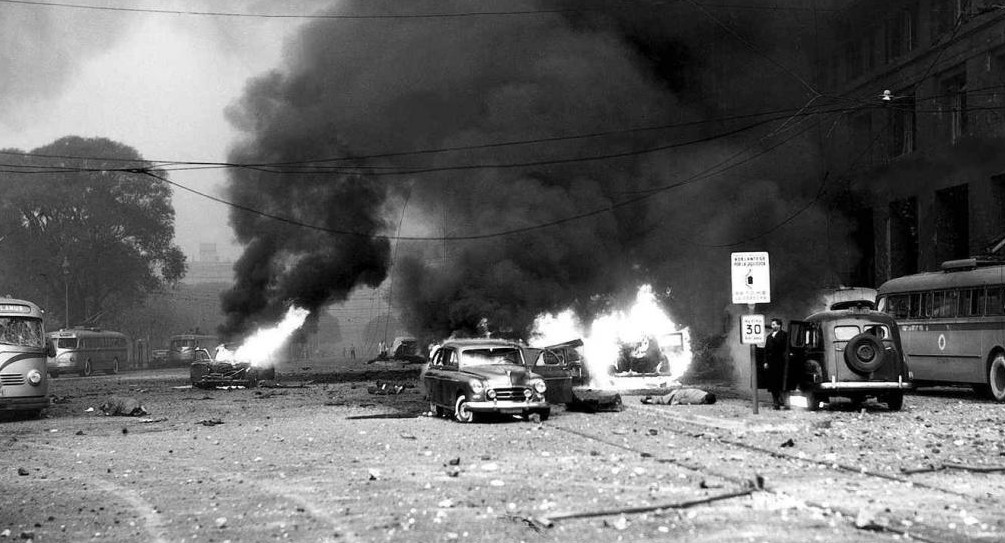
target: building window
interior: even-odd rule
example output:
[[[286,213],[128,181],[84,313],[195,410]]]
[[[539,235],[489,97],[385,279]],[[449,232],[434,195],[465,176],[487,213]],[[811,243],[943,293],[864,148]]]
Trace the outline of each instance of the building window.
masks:
[[[918,272],[919,248],[919,239],[918,206],[916,198],[910,197],[905,199],[892,201],[889,207],[888,240],[889,277],[897,277]]]
[[[910,153],[916,150],[917,133],[916,120],[916,102],[913,93],[896,97],[888,104],[888,156],[892,158]]]
[[[950,141],[956,144],[968,131],[968,122],[966,76],[966,72],[962,72],[957,75],[944,79],[942,85],[943,110],[948,123]]]
[[[893,13],[886,21],[886,40],[885,45],[886,61],[890,62],[916,48],[916,36],[918,13],[917,3],[913,3],[906,8]]]
[[[934,249],[937,262],[970,257],[969,244],[969,194],[968,185],[964,184],[936,191],[934,211],[935,243]]]
[[[853,79],[861,75],[863,71],[862,52],[859,42],[857,40],[849,42],[845,46],[845,60],[847,75],[848,79]]]

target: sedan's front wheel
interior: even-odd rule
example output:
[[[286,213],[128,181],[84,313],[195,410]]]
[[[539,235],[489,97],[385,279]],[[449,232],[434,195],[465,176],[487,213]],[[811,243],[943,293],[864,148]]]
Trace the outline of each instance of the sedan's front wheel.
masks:
[[[456,421],[463,423],[469,423],[475,421],[475,413],[468,408],[468,402],[465,395],[461,395],[456,399],[454,414]]]

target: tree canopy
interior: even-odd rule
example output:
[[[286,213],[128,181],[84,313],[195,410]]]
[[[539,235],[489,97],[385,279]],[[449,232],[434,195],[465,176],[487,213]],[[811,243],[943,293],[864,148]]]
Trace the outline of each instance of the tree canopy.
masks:
[[[134,148],[108,139],[68,136],[27,153],[14,150],[3,151],[4,168],[0,169],[0,269],[0,293],[30,299],[46,307],[52,320],[64,324],[64,296],[68,297],[69,324],[108,322],[107,313],[140,303],[150,293],[176,283],[186,272],[185,256],[174,243],[174,212],[169,185],[153,176],[124,170],[151,167]]]

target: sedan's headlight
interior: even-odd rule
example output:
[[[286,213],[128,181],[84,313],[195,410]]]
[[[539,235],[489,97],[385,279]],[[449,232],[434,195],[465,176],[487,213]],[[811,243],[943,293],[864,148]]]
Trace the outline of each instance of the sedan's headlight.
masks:
[[[32,368],[27,374],[27,380],[30,384],[35,386],[39,385],[42,381],[43,375],[37,370]]]
[[[471,389],[473,394],[479,394],[483,392],[485,388],[484,384],[481,380],[469,380],[469,385]]]
[[[542,394],[546,391],[546,383],[542,380],[535,380],[530,383],[533,388],[537,393]]]

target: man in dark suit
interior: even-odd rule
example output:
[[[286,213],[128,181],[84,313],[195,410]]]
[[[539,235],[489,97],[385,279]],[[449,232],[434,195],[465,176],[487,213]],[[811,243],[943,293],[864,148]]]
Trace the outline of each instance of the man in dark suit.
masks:
[[[772,395],[775,410],[789,409],[785,391],[790,390],[792,383],[786,383],[788,350],[788,344],[787,333],[782,330],[782,320],[774,317],[771,321],[771,331],[765,339],[764,356],[764,366],[766,381],[764,386]]]

